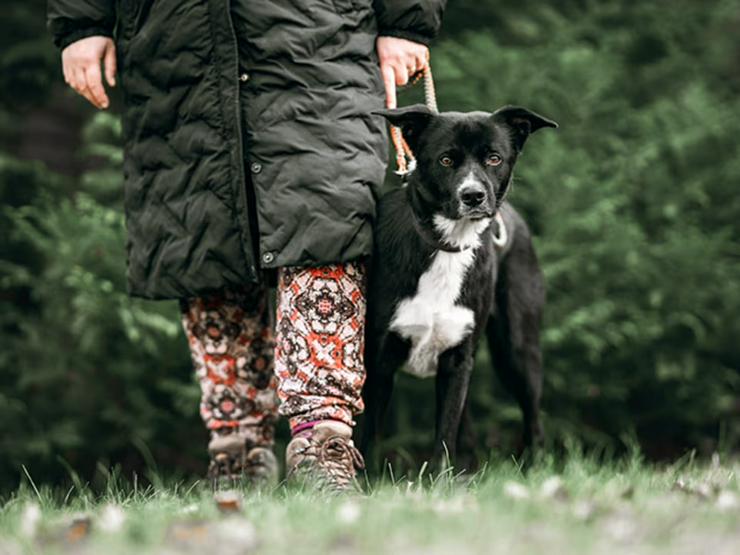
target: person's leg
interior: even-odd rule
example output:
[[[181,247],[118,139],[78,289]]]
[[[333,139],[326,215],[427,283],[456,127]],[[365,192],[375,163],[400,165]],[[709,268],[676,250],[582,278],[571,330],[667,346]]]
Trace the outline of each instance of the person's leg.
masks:
[[[365,271],[363,263],[348,263],[311,268],[282,268],[279,273],[275,362],[281,415],[288,417],[294,439],[289,444],[286,456],[289,476],[300,467],[309,468],[314,478],[327,481],[330,488],[345,489],[353,482],[356,467],[362,467],[362,459],[351,440],[353,417],[363,410],[361,391],[365,378],[363,354],[365,313]]]
[[[273,368],[274,341],[265,289],[254,285],[247,286],[181,302],[183,324],[191,351],[194,367],[202,392],[200,413],[211,434],[209,449],[211,457],[210,476],[215,479],[222,477],[235,478],[244,475],[253,482],[275,481],[277,477],[277,465],[272,451],[277,413],[276,380]]]

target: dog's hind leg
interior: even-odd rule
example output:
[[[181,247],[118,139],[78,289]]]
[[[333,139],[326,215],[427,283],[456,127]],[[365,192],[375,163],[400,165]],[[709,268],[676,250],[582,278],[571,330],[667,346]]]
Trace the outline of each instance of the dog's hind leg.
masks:
[[[544,281],[528,231],[523,223],[517,227],[510,251],[501,262],[495,296],[495,306],[486,330],[491,355],[497,374],[506,388],[516,399],[522,411],[524,428],[523,433],[524,449],[538,448],[543,440],[543,432],[540,420],[540,404],[543,374],[540,341],[540,330],[545,297]]]

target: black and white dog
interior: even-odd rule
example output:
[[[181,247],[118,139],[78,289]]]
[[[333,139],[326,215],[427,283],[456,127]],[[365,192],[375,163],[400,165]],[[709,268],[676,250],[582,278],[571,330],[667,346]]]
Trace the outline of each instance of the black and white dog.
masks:
[[[538,332],[544,300],[544,284],[525,222],[503,199],[511,183],[513,168],[528,136],[542,127],[557,127],[556,123],[521,107],[505,107],[492,114],[483,112],[434,114],[424,106],[416,106],[378,112],[401,129],[416,158],[416,167],[408,177],[406,187],[389,192],[379,200],[374,251],[370,271],[366,349],[367,380],[364,390],[366,408],[363,451],[380,431],[392,390],[395,371],[405,363],[405,371],[419,377],[436,377],[436,410],[435,463],[441,463],[446,449],[453,461],[464,414],[476,347],[484,329],[488,334],[496,371],[516,397],[524,413],[524,444],[536,443],[542,436],[538,413],[542,371]]]

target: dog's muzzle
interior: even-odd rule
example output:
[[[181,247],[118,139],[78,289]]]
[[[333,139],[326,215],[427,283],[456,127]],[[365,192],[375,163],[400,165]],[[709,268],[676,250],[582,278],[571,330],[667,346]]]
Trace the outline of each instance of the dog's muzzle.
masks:
[[[492,206],[490,200],[489,195],[484,186],[478,183],[466,185],[458,191],[459,209],[460,217],[471,218],[493,217],[495,211]]]

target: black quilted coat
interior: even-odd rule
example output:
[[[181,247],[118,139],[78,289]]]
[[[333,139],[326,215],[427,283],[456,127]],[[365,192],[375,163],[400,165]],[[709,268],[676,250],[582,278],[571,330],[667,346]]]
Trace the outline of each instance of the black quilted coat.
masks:
[[[382,106],[383,91],[374,44],[379,33],[429,43],[439,27],[444,0],[113,0],[48,0],[49,25],[57,45],[62,48],[81,38],[98,34],[115,37],[119,60],[119,82],[124,94],[125,196],[128,236],[128,279],[131,295],[149,298],[181,298],[258,279],[262,269],[350,261],[370,254],[375,198],[384,175],[387,148],[383,120],[369,113]]]

